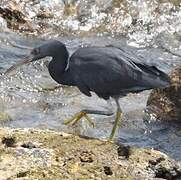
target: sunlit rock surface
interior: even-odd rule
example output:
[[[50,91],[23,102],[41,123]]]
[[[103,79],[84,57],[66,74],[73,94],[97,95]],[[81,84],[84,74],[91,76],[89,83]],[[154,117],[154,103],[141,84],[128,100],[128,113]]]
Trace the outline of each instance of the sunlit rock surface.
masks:
[[[154,150],[148,149],[131,148],[127,146],[112,144],[112,143],[95,139],[88,139],[64,133],[58,133],[51,131],[43,131],[32,129],[13,129],[5,128],[0,130],[0,177],[3,179],[14,179],[18,178],[33,179],[124,179],[146,179],[150,180],[155,178],[172,179],[181,178],[181,166],[164,154]]]
[[[153,90],[151,93],[147,103],[148,110],[153,114],[160,120],[171,121],[177,121],[181,122],[181,67],[177,67],[179,68],[174,69],[171,74],[171,80],[172,82],[171,87],[165,88],[166,89],[161,89]]]

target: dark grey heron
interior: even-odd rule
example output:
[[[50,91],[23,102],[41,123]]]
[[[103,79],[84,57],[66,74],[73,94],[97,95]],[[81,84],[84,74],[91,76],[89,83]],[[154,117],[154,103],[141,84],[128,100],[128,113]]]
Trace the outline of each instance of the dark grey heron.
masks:
[[[146,90],[155,88],[166,87],[170,85],[170,80],[169,76],[160,70],[156,67],[152,65],[147,64],[143,62],[138,58],[132,56],[121,48],[111,46],[103,47],[86,47],[80,48],[76,51],[69,57],[68,51],[66,47],[62,42],[55,40],[51,40],[40,46],[33,49],[27,59],[19,62],[7,70],[5,74],[11,71],[21,65],[41,59],[47,56],[53,57],[48,66],[48,69],[51,76],[57,83],[70,86],[77,86],[80,91],[87,96],[91,96],[91,92],[95,92],[100,98],[107,100],[112,97],[115,101],[117,106],[117,111],[115,121],[109,139],[112,140],[116,131],[118,124],[119,120],[121,120],[122,112],[121,108],[119,104],[119,98],[128,94],[129,93],[137,93]],[[92,110],[85,109],[75,114],[70,120],[65,121],[65,125],[70,123],[74,124],[79,121],[84,116],[89,122],[93,124],[91,120],[87,114],[112,115],[112,112],[104,111]]]

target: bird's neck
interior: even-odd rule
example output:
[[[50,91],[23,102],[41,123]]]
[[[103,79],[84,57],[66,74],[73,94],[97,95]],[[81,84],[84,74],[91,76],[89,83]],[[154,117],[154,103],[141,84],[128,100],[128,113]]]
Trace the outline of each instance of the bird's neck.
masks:
[[[69,63],[69,59],[68,56],[56,56],[52,58],[51,62],[50,62],[48,67],[49,71],[50,74],[53,79],[60,84],[67,85],[73,85],[72,78],[71,74],[68,67]]]

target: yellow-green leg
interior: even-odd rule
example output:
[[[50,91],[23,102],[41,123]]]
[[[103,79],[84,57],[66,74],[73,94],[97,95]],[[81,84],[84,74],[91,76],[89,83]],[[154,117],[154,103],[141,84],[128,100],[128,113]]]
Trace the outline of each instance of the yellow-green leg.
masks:
[[[110,135],[109,139],[111,142],[114,136],[119,123],[120,120],[121,122],[122,115],[122,111],[119,109],[117,109],[115,121]]]
[[[110,135],[109,137],[109,141],[113,141],[111,140],[113,139],[117,128],[119,123],[120,120],[121,122],[122,116],[122,111],[120,107],[119,102],[118,100],[120,99],[116,98],[115,97],[116,106],[117,104],[117,109],[115,121]]]
[[[81,112],[76,113],[72,118],[64,121],[65,126],[66,125],[70,124],[75,125],[82,117],[86,117],[85,118],[88,122],[88,123],[94,127],[95,126],[91,119],[87,114],[87,113],[83,111],[79,111]]]
[[[91,119],[87,114],[94,114],[103,115],[110,116],[114,113],[111,111],[107,111],[91,110],[85,109],[75,114],[71,119],[64,121],[65,126],[66,125],[70,124],[74,125],[75,124],[83,117],[85,117],[85,119],[89,122],[90,126],[91,124],[94,128],[95,126]]]
[[[83,110],[77,113],[70,119],[64,121],[64,124],[67,125],[69,124],[74,125],[83,117],[85,117],[85,118],[88,122],[88,123],[94,127],[95,126],[91,119],[87,114],[96,114],[109,116],[113,114],[112,112],[106,111],[89,110],[85,109],[87,110]],[[115,121],[113,126],[112,131],[109,138],[109,141],[113,141],[111,140],[113,139],[117,128],[119,123],[120,120],[121,122],[122,112],[122,111],[119,104],[118,98],[115,98],[115,99],[117,106],[117,111]]]

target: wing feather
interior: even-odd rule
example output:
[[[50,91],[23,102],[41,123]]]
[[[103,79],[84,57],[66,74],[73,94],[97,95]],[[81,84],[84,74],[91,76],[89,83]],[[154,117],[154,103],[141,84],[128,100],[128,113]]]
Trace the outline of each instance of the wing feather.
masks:
[[[71,66],[73,70],[75,77],[74,77],[77,85],[82,92],[87,95],[90,95],[90,91],[96,92],[98,94],[106,94],[110,96],[122,93],[125,93],[147,89],[150,89],[154,87],[159,85],[160,81],[158,78],[160,74],[165,74],[154,66],[150,66],[139,61],[134,57],[132,57],[127,53],[117,48],[109,47],[103,48],[82,48],[77,51],[72,56],[70,60]]]

